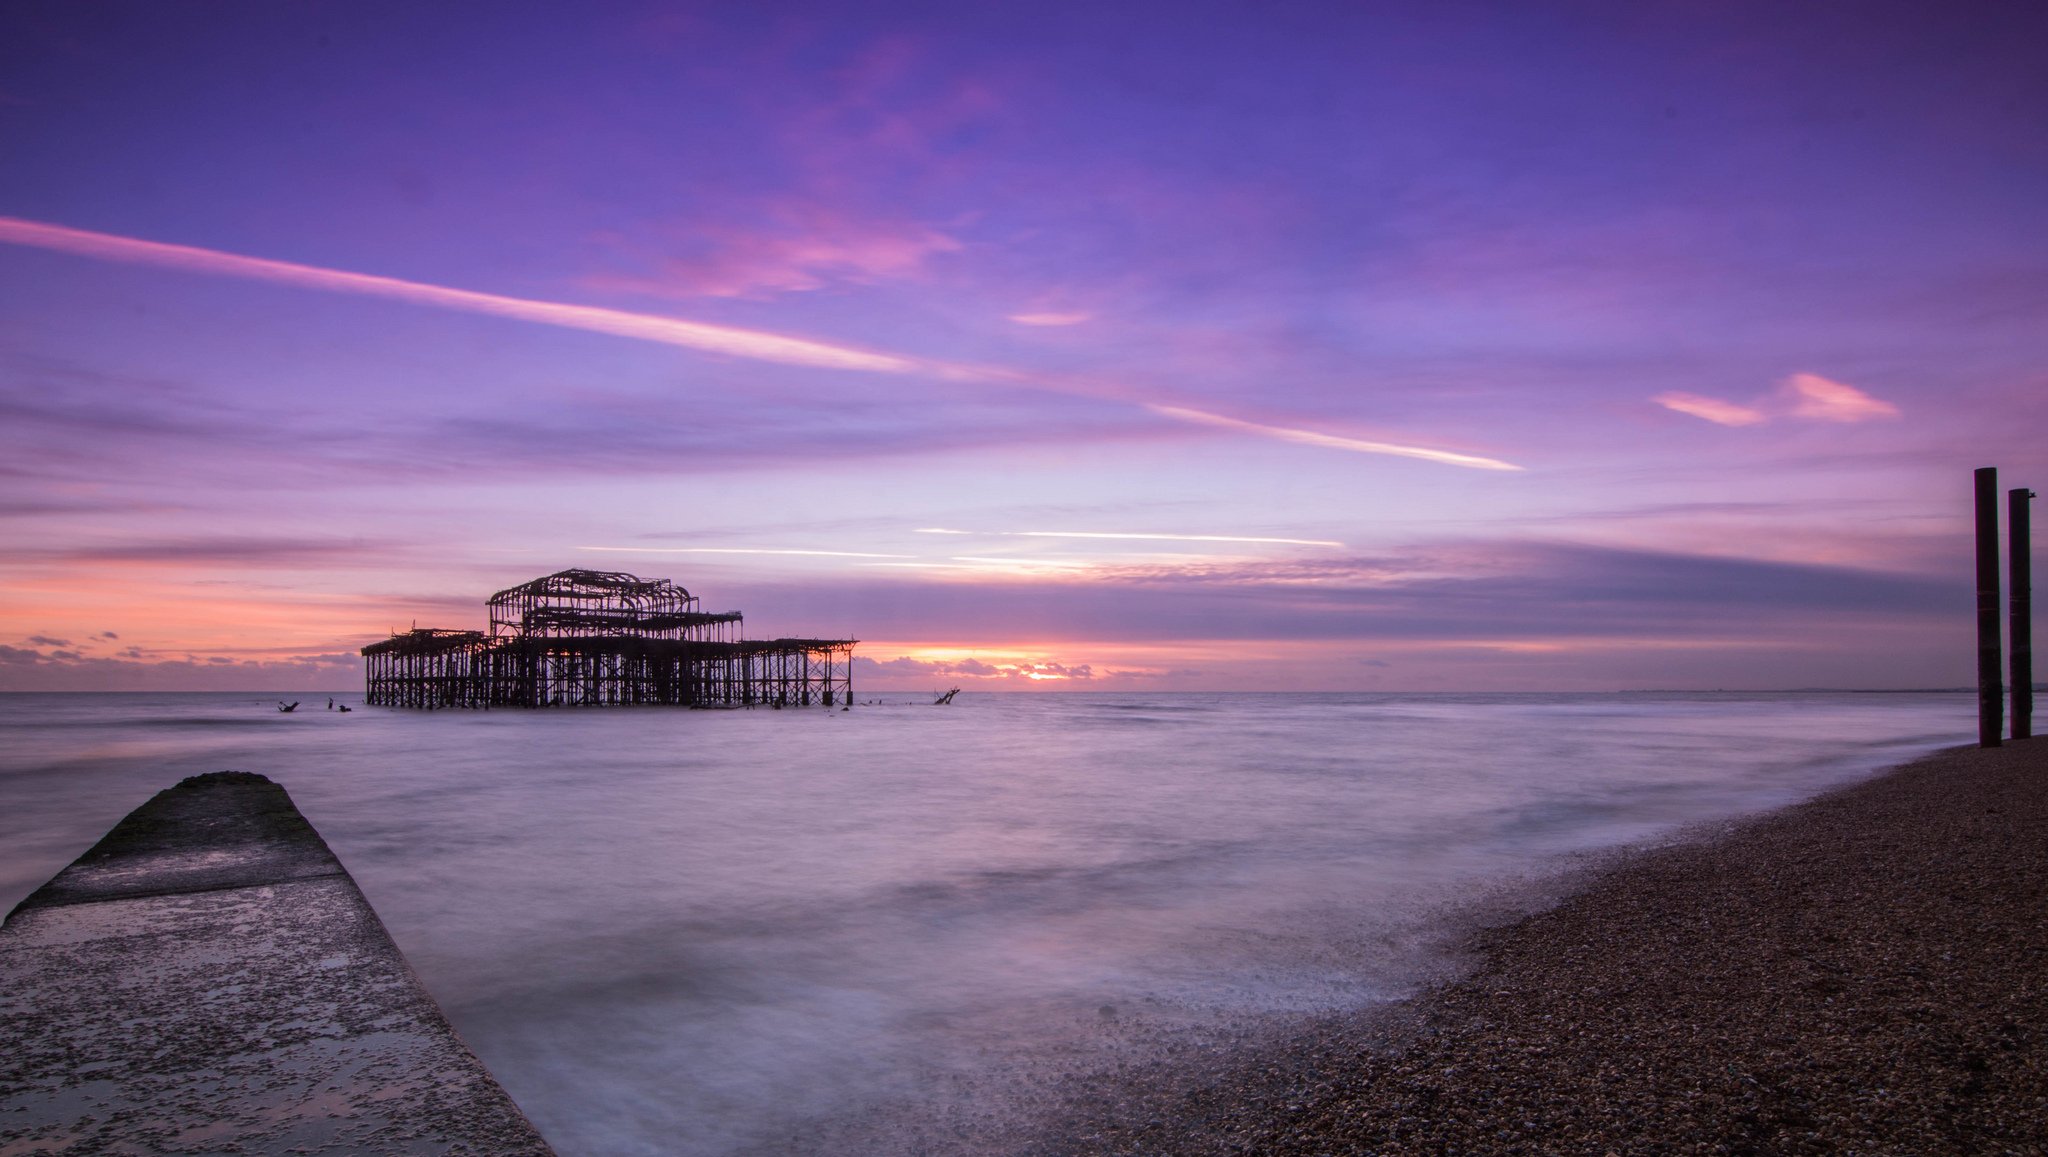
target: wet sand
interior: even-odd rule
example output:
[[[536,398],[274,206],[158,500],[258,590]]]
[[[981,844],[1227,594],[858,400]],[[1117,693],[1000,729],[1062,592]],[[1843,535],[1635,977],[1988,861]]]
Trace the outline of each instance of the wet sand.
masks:
[[[1153,1154],[1664,1154],[1757,1153],[2019,1154],[2048,1152],[2048,739],[1952,750],[1777,813],[1636,854],[1598,873],[1552,910],[1471,937],[1476,971],[1371,1015],[1324,1021],[1195,1083],[1115,1091],[1032,1151]]]

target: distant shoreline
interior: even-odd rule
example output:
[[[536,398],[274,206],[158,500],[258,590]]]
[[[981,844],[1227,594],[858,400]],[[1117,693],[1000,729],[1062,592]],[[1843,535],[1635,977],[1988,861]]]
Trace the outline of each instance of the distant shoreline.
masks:
[[[1019,694],[1042,695],[1079,694],[1246,695],[1715,695],[1890,694],[1975,694],[1975,687],[1897,688],[1722,688],[1704,689],[1636,688],[1597,690],[1469,690],[1383,688],[1295,690],[1200,689],[1158,690],[1133,687],[1117,688],[1079,687],[1049,688],[1002,687],[966,688],[962,694]],[[238,689],[216,690],[125,688],[75,689],[0,689],[0,695],[190,695],[275,697],[280,696],[362,696],[363,688],[359,685],[341,689]],[[929,695],[929,687],[862,688],[856,692],[861,695]],[[2048,693],[2048,683],[2035,683],[2034,690]]]

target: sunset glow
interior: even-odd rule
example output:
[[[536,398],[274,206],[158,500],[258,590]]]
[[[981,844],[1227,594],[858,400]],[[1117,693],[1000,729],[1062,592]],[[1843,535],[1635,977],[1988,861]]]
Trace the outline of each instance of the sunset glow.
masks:
[[[457,3],[379,14],[257,5],[50,7],[0,17],[0,520],[0,689],[357,687],[357,649],[410,625],[476,627],[489,593],[573,565],[669,578],[764,636],[859,637],[858,688],[1279,689],[1943,686],[1969,682],[1969,470],[1998,464],[2009,486],[2048,484],[2048,330],[2035,271],[2048,265],[2041,11],[1885,3],[1871,13],[1755,6],[1493,10],[1324,6],[1293,13],[1173,7],[636,6],[514,13]]]

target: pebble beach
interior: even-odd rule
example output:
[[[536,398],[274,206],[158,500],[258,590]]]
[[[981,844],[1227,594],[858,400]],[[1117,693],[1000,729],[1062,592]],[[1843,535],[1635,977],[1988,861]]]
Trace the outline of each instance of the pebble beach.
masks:
[[[1204,1081],[1115,1094],[1100,1119],[1080,1120],[1041,1141],[1040,1151],[1130,1154],[1716,1154],[1769,1153],[2024,1154],[2048,1152],[2048,806],[2048,740],[2031,739],[1993,749],[1955,748],[1781,811],[1638,852],[1594,872],[1557,905],[1518,922],[1469,934],[1475,970],[1375,1013],[1327,1021],[1260,1048]]]

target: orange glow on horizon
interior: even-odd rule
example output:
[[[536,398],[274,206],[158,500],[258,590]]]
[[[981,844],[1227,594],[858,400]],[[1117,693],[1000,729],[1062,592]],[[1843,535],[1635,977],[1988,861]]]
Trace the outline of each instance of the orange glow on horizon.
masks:
[[[391,607],[360,595],[335,595],[238,583],[214,585],[153,583],[134,574],[140,564],[116,561],[61,575],[16,575],[10,579],[11,598],[0,612],[0,644],[17,645],[36,637],[73,639],[89,658],[125,658],[136,662],[215,656],[280,659],[354,651],[406,624],[387,624]],[[100,636],[111,629],[119,638],[105,641]]]

